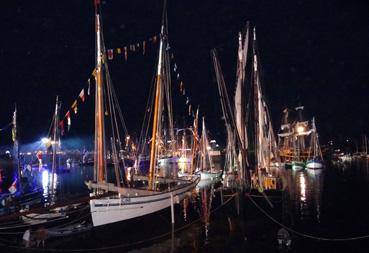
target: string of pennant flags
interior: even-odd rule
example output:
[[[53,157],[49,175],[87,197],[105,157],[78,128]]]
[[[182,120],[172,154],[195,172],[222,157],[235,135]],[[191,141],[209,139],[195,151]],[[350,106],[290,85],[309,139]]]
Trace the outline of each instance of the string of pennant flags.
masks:
[[[90,93],[91,82],[89,77],[87,81],[88,86],[83,88],[79,93],[77,97],[73,102],[70,108],[66,113],[59,123],[59,127],[61,132],[61,136],[65,134],[64,122],[67,121],[67,129],[69,132],[71,125],[71,118],[72,114],[76,115],[78,112],[78,106],[79,102],[85,103],[86,99],[86,92],[89,97]],[[189,95],[186,91],[185,87],[184,82],[179,71],[179,68],[175,60],[173,52],[171,52],[170,57],[173,64],[172,68],[176,79],[178,84],[179,92],[185,99],[185,106],[187,107],[188,115],[189,116],[195,117],[192,107]],[[107,50],[108,54],[108,59],[110,60],[114,59],[114,54],[120,55],[123,54],[126,61],[128,57],[128,50],[134,52],[139,52],[139,50],[142,50],[142,54],[145,55],[146,47],[147,43],[144,40],[141,45],[139,43],[133,44],[128,45],[121,48],[109,49]],[[156,35],[149,38],[148,41],[153,43],[157,43],[158,36]],[[95,68],[91,75],[91,76],[95,77]],[[170,46],[166,49],[170,51]]]
[[[121,47],[107,49],[107,53],[108,59],[109,60],[117,59],[118,57],[123,56],[126,62],[128,59],[129,52],[138,53],[142,52],[142,55],[145,55],[149,44],[154,44],[158,41],[159,35],[155,35],[147,39],[136,43],[132,43]]]
[[[64,122],[66,119],[67,123],[68,131],[70,130],[71,124],[71,112],[73,112],[75,114],[79,113],[78,112],[78,101],[85,102],[86,99],[85,88],[82,88],[77,98],[75,99],[70,108],[66,113],[64,117],[60,120],[59,124],[60,132],[61,130],[61,135],[64,135],[65,131],[64,130]],[[90,79],[88,79],[87,96],[90,96]]]

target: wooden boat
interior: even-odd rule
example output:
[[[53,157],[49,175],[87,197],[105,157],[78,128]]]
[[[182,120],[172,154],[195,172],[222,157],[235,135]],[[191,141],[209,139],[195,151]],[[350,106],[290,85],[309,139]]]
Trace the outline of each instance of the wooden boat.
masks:
[[[219,169],[215,168],[211,157],[209,152],[211,147],[208,139],[207,132],[205,124],[205,119],[203,116],[202,121],[202,132],[200,142],[200,149],[198,155],[199,155],[198,160],[198,166],[195,173],[196,174],[200,175],[202,181],[203,180],[213,180],[220,179],[223,171]]]
[[[318,135],[316,128],[315,122],[315,118],[313,118],[312,121],[312,131],[311,135],[310,148],[309,157],[306,163],[306,168],[309,169],[322,169],[323,167],[323,158],[322,153],[319,142]]]
[[[105,128],[104,115],[105,109],[110,110],[109,115],[111,116],[116,115],[116,106],[111,99],[105,100],[103,90],[107,89],[109,94],[112,85],[104,85],[102,76],[104,70],[106,75],[105,80],[109,80],[109,73],[106,58],[106,54],[101,27],[100,3],[96,0],[95,4],[96,36],[96,64],[95,73],[96,88],[95,121],[95,145],[94,168],[94,181],[85,182],[89,189],[93,190],[92,195],[97,197],[103,192],[111,192],[115,194],[110,197],[103,197],[90,200],[90,206],[92,219],[94,227],[130,220],[134,218],[141,217],[155,213],[168,207],[173,203],[173,198],[180,201],[185,195],[185,193],[191,190],[196,186],[200,179],[197,177],[192,177],[188,180],[165,178],[158,178],[157,163],[159,150],[158,139],[160,135],[161,123],[160,119],[162,114],[164,100],[164,86],[167,80],[165,74],[169,72],[162,69],[168,68],[168,60],[166,28],[166,18],[165,5],[164,3],[163,20],[161,31],[159,49],[159,55],[157,69],[155,93],[154,97],[155,102],[153,118],[149,173],[147,177],[139,177],[134,174],[132,181],[134,187],[130,188],[120,181],[120,174],[119,161],[115,145],[119,145],[120,141],[116,142],[114,140],[120,135],[116,134],[111,138],[111,145],[116,177],[116,184],[106,182],[106,163]],[[118,129],[116,129],[112,126],[111,133],[117,133]],[[108,105],[106,109],[105,104],[104,99]]]

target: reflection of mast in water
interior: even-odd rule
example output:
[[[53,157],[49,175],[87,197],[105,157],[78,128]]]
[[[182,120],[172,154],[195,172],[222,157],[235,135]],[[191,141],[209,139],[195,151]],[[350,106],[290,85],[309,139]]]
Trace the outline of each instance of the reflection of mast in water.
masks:
[[[318,223],[320,222],[321,212],[322,195],[323,191],[324,180],[324,176],[322,170],[314,170],[310,171],[309,169],[308,174],[311,178],[311,182],[310,182],[313,193],[314,202],[316,214],[316,218]]]
[[[186,196],[183,200],[183,217],[185,222],[187,222],[187,213],[188,215],[187,211],[188,212],[187,208],[188,210],[188,201],[189,201],[187,197]]]
[[[212,184],[210,189],[210,193],[208,197],[208,188],[203,188],[201,196],[202,194],[203,213],[203,219],[205,231],[205,240],[206,244],[208,242],[208,238],[210,221],[210,217],[212,202],[212,200],[214,192],[214,185]]]

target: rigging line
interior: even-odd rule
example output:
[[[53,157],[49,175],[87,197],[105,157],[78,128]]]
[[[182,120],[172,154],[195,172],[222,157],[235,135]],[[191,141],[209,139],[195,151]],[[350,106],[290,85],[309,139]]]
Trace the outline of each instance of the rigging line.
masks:
[[[5,126],[2,128],[0,128],[0,132],[3,131],[7,130],[13,123],[11,122],[9,123]]]
[[[153,108],[155,95],[154,97],[155,92],[156,74],[156,68],[153,68],[153,71],[148,100],[145,108],[145,112],[144,117],[141,128],[138,146],[137,149],[137,153],[144,153],[146,145],[146,140],[148,136],[150,125],[149,127],[149,123],[151,120],[152,114],[151,112]],[[158,56],[157,54],[156,63],[158,60],[159,54]]]
[[[148,240],[143,240],[132,243],[104,247],[94,248],[69,249],[47,248],[29,248],[18,246],[12,245],[8,245],[9,241],[4,240],[0,239],[0,245],[10,248],[25,250],[36,251],[40,251],[47,252],[45,251],[64,252],[81,252],[98,251],[102,251],[114,249],[131,247],[140,245],[160,239],[161,239],[168,236],[172,234],[172,231],[147,239]],[[200,218],[196,219],[190,223],[178,228],[174,230],[174,233],[177,233],[199,222],[201,222],[202,218],[199,214]],[[229,203],[235,197],[237,193],[231,195],[229,199],[228,199],[222,204],[216,208],[211,211],[209,215],[217,211],[221,208]]]
[[[260,211],[268,218],[273,222],[291,232],[299,236],[310,239],[324,241],[352,241],[356,240],[369,239],[369,235],[365,235],[353,237],[339,238],[332,238],[316,236],[297,231],[285,225],[274,218],[270,215],[261,207],[255,202],[251,196],[247,193],[246,195],[257,208]]]

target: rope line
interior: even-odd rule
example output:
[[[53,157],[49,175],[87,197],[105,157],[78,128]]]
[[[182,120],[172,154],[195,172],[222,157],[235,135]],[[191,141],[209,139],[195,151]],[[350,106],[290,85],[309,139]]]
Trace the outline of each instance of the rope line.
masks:
[[[369,239],[369,235],[365,235],[353,237],[340,238],[336,238],[322,237],[312,235],[297,231],[285,225],[274,218],[270,215],[261,207],[254,201],[251,195],[247,194],[246,195],[255,206],[260,211],[268,218],[273,222],[284,228],[290,232],[299,236],[310,239],[324,241],[352,241],[356,240]]]

